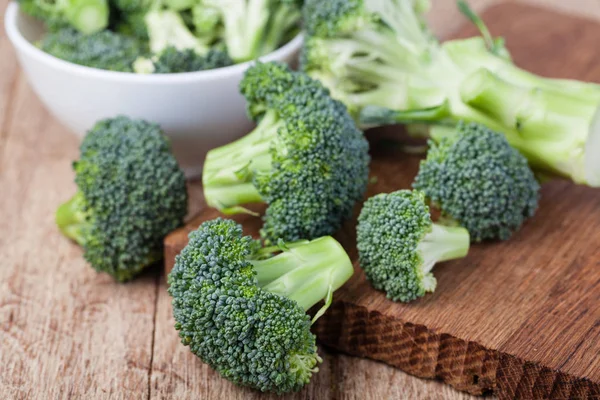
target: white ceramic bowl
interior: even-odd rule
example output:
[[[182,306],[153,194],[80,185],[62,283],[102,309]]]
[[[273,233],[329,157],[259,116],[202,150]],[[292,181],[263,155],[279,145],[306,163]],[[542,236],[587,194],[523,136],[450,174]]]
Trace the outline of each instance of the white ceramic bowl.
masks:
[[[6,10],[5,23],[7,34],[15,49],[21,65],[33,89],[53,115],[76,133],[82,135],[100,119],[122,115],[140,118],[159,123],[171,139],[175,154],[188,177],[200,174],[206,152],[212,148],[228,143],[248,132],[253,127],[246,115],[244,98],[239,94],[238,85],[245,71],[252,63],[240,64],[224,68],[200,72],[157,75],[140,75],[94,69],[66,62],[43,52],[31,44],[40,38],[44,28],[40,23],[21,13],[16,3],[11,3]],[[262,61],[280,61],[294,64],[303,40],[300,35],[276,51],[263,57]]]

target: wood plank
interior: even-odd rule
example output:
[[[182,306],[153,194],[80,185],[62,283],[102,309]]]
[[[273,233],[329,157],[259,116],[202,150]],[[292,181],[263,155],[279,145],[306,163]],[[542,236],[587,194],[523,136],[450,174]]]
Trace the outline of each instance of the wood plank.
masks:
[[[107,276],[96,274],[82,259],[80,249],[57,233],[53,217],[56,207],[75,191],[70,163],[77,155],[78,140],[50,117],[23,80],[19,79],[12,101],[14,105],[5,143],[4,156],[0,161],[0,311],[0,337],[2,365],[0,369],[0,398],[7,399],[111,398],[119,399],[148,397],[157,279],[157,275],[148,274],[128,285],[117,285]]]
[[[5,140],[7,136],[8,120],[12,103],[11,100],[14,96],[16,87],[18,72],[16,58],[10,42],[5,34],[4,15],[0,19],[0,71],[3,71],[0,75],[0,159],[2,158]],[[0,9],[4,11],[10,1],[9,0],[0,0]]]
[[[321,342],[331,347],[351,354],[380,360],[420,377],[440,379],[460,390],[475,394],[494,392],[502,399],[572,398],[589,399],[600,397],[600,327],[600,313],[595,306],[600,299],[600,254],[598,250],[600,191],[556,180],[543,186],[540,210],[509,242],[474,245],[467,259],[439,265],[435,271],[438,281],[437,292],[410,304],[393,303],[371,288],[358,267],[356,276],[337,293],[332,308],[317,322],[315,329]],[[504,35],[517,64],[543,75],[565,78],[576,78],[600,82],[600,55],[596,51],[600,26],[589,21],[519,4],[507,4],[494,7],[483,14],[493,33]],[[418,167],[419,157],[403,155],[396,147],[383,140],[385,134],[371,134],[373,156],[372,173],[379,180],[368,188],[368,195],[409,187]],[[186,234],[200,223],[219,214],[205,208],[189,226],[166,240],[167,270],[178,252],[187,241]],[[336,236],[344,245],[352,257],[356,259],[354,221],[350,221]],[[238,217],[249,233],[256,235],[260,220],[249,217]],[[471,36],[476,32],[470,26],[457,33],[459,37]]]

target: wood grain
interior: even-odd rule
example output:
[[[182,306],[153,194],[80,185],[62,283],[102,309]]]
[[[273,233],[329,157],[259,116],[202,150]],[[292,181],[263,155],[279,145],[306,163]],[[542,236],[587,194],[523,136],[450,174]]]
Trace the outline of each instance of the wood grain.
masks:
[[[475,394],[495,393],[501,399],[600,399],[600,312],[596,306],[600,298],[600,250],[600,191],[557,180],[543,186],[540,210],[509,242],[475,245],[466,259],[439,265],[435,271],[438,281],[437,292],[411,304],[398,304],[387,300],[383,294],[372,289],[357,266],[354,278],[337,293],[332,308],[316,324],[315,331],[323,344],[350,354],[382,361],[419,377],[440,379],[459,390]],[[600,54],[596,52],[600,26],[583,19],[562,17],[551,12],[517,4],[492,7],[484,15],[493,33],[504,35],[517,64],[543,75],[565,78],[576,78],[600,82]],[[384,140],[385,132],[370,133],[373,155],[372,174],[379,179],[368,190],[368,195],[409,187],[418,167],[419,157],[404,155],[398,147]],[[187,242],[187,233],[201,222],[219,215],[213,210],[205,209],[187,227],[166,239],[166,269],[170,268],[174,257]],[[354,221],[349,221],[336,236],[355,260]],[[257,218],[242,216],[237,219],[244,224],[247,232],[256,236],[261,221]],[[470,36],[476,33],[472,27],[460,31],[456,37]]]

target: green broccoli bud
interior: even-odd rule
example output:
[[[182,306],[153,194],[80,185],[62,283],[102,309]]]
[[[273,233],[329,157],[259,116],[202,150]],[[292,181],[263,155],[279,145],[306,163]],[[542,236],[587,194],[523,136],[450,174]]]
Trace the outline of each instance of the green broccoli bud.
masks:
[[[526,220],[534,215],[538,206],[540,186],[528,165],[527,160],[515,149],[511,147],[503,135],[476,124],[459,124],[453,135],[443,136],[438,143],[431,141],[427,159],[422,162],[413,187],[425,193],[435,206],[439,207],[447,219],[455,221],[468,230],[473,241],[492,239],[506,240],[523,225]]]
[[[244,212],[243,204],[260,202],[268,204],[261,233],[265,239],[275,241],[280,238],[289,241],[314,238],[331,234],[338,230],[343,220],[350,218],[355,203],[362,198],[367,184],[369,159],[367,142],[342,104],[329,98],[327,91],[317,82],[303,74],[291,71],[287,66],[273,63],[255,65],[247,73],[241,84],[241,90],[249,102],[249,114],[259,120],[256,129],[246,136],[232,143],[210,151],[206,158],[203,175],[204,194],[208,205],[227,213]]]
[[[425,196],[422,192],[403,190],[392,193],[376,195],[365,202],[358,219],[357,232],[357,243],[360,265],[365,272],[367,278],[376,289],[384,291],[391,300],[396,301],[409,302],[435,290],[437,282],[431,271],[436,263],[465,257],[469,249],[469,233],[465,228],[440,225],[432,222],[429,209],[425,202]]]
[[[232,65],[233,61],[229,58],[228,54],[223,51],[212,49],[205,55],[200,55],[191,49],[178,50],[171,46],[162,51],[159,55],[151,58],[142,57],[134,62],[134,72],[143,74],[154,73],[160,74],[173,73],[194,72],[220,68]]]
[[[353,274],[353,266],[344,249],[332,237],[327,237],[261,249],[260,244],[248,236],[242,236],[242,227],[231,220],[216,219],[202,224],[199,229],[191,233],[189,243],[176,258],[175,266],[168,278],[177,330],[184,345],[189,346],[191,351],[227,379],[239,385],[247,386],[263,391],[281,394],[300,390],[318,370],[318,364],[322,361],[318,354],[314,336],[310,331],[311,321],[306,311],[323,299],[326,303],[314,317],[320,316],[332,302],[333,292],[343,285]]]
[[[83,247],[85,259],[99,272],[106,272],[119,281],[129,280],[149,265],[161,259],[163,237],[181,225],[187,210],[187,195],[185,178],[170,150],[169,143],[158,125],[139,120],[131,120],[125,116],[98,122],[87,134],[81,145],[81,158],[73,164],[78,190],[74,197],[58,208],[56,215],[56,223],[63,234]]]
[[[107,27],[109,22],[109,8],[107,0],[19,0],[20,9],[25,13],[41,20],[45,23],[50,30],[54,30],[66,27],[72,27],[84,34],[92,34],[101,31]]]
[[[45,52],[60,59],[80,65],[100,69],[123,72],[132,72],[132,65],[136,59],[146,52],[145,46],[138,40],[106,30],[88,35],[84,35],[72,28],[66,28],[46,34],[41,40],[38,46]]]

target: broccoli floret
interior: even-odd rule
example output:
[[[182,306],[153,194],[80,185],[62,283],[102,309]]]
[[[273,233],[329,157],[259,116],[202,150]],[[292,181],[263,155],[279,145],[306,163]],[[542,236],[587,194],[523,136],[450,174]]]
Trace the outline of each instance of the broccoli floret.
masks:
[[[139,11],[141,12],[120,13],[114,25],[115,25],[114,32],[127,36],[133,37],[143,41],[148,42],[149,40],[148,32],[145,20],[146,11]]]
[[[504,136],[483,126],[473,123],[459,125],[454,133],[441,139],[438,144],[431,140],[427,159],[422,161],[419,172],[412,187],[423,192],[435,205],[441,209],[445,217],[465,227],[469,231],[473,241],[492,239],[506,240],[521,227],[527,218],[532,217],[537,209],[540,186],[528,165],[527,160],[518,151],[511,147]]]
[[[84,66],[107,70],[125,72],[133,72],[132,65],[135,60],[147,51],[143,43],[133,38],[118,34],[107,30],[89,35],[84,35],[72,28],[64,28],[54,32],[50,32],[41,39],[39,46],[43,51],[60,59]]]
[[[295,0],[203,0],[204,5],[218,11],[224,27],[224,38],[229,54],[236,63],[252,60],[277,49],[298,27],[301,16],[301,10],[302,2]]]
[[[54,30],[66,27],[72,27],[85,34],[90,34],[98,32],[106,28],[109,22],[109,8],[107,0],[18,0],[21,10],[25,13],[43,21],[49,30]]]
[[[280,394],[298,390],[308,383],[321,360],[318,354],[314,336],[310,331],[311,320],[305,311],[324,299],[326,304],[315,316],[313,321],[321,315],[331,303],[333,292],[343,285],[353,274],[353,266],[344,249],[332,237],[327,237],[264,249],[249,236],[242,236],[242,227],[230,220],[217,219],[203,223],[198,230],[191,233],[189,243],[176,258],[175,265],[168,278],[177,330],[184,345],[189,346],[191,351],[227,379],[237,384]]]
[[[187,26],[179,13],[171,10],[151,10],[146,14],[145,19],[150,40],[150,48],[153,54],[159,54],[169,47],[173,47],[179,50],[193,49],[198,55],[205,55],[209,50],[209,46],[202,40],[194,35]]]
[[[205,198],[209,205],[227,213],[243,212],[242,204],[260,202],[268,204],[261,233],[264,238],[274,241],[280,238],[289,241],[314,238],[334,233],[351,214],[355,203],[362,198],[368,179],[368,144],[343,105],[329,97],[327,91],[316,81],[281,64],[270,63],[254,65],[247,73],[241,84],[241,90],[249,102],[249,115],[260,119],[257,128],[242,139],[209,152],[204,165],[203,182]]]
[[[109,273],[118,281],[128,281],[146,267],[162,258],[162,242],[165,235],[181,225],[187,209],[187,195],[185,178],[170,150],[169,143],[158,125],[125,117],[101,120],[88,132],[81,145],[81,157],[73,165],[78,190],[72,199],[59,207],[56,214],[56,222],[62,233],[84,247],[84,257],[97,271]]]
[[[333,96],[344,102],[363,125],[368,126],[396,123],[419,123],[443,124],[463,121],[480,123],[505,134],[510,143],[525,155],[534,168],[592,186],[600,186],[600,158],[595,156],[600,146],[600,86],[596,84],[543,78],[524,71],[514,65],[501,39],[493,39],[481,20],[463,0],[459,1],[460,9],[481,29],[483,37],[450,41],[440,45],[423,22],[421,14],[425,9],[421,3],[391,0],[307,0],[304,11],[307,34],[302,60],[303,70],[329,87]]]
[[[214,49],[209,50],[207,54],[203,56],[198,54],[191,49],[178,50],[171,46],[160,53],[159,57],[151,58],[139,58],[134,65],[135,72],[140,73],[155,73],[159,74],[172,73],[193,72],[225,67],[234,64],[225,51]]]
[[[213,41],[222,35],[222,16],[218,9],[205,4],[205,0],[197,0],[192,9],[192,22],[194,26],[196,35],[200,37],[206,38],[210,41]]]
[[[432,222],[429,209],[425,202],[425,195],[418,191],[401,190],[393,193],[376,195],[366,201],[358,219],[357,232],[357,243],[360,265],[369,280],[376,289],[384,291],[391,300],[396,301],[409,302],[435,290],[437,282],[431,271],[436,263],[465,257],[468,253],[470,240],[468,231],[461,227],[444,226]]]

